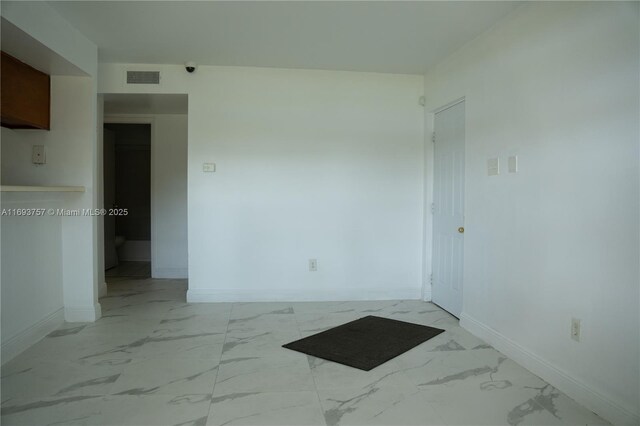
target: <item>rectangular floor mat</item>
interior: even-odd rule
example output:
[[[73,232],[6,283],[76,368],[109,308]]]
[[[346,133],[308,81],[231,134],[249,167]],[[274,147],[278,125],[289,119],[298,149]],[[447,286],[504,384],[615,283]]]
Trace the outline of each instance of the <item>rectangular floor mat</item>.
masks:
[[[368,371],[422,343],[443,332],[444,330],[406,322],[374,316],[366,316],[308,337],[283,345],[283,347],[310,355]]]

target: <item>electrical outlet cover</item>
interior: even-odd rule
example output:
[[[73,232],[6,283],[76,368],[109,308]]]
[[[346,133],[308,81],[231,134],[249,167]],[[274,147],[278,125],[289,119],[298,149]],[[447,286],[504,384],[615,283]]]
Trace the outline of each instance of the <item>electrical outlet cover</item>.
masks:
[[[309,271],[317,271],[317,260],[315,259],[309,259]]]
[[[33,145],[32,148],[32,163],[40,165],[41,164],[45,164],[46,162],[45,148],[44,145]]]
[[[487,160],[487,172],[488,176],[495,176],[499,175],[500,171],[500,163],[499,158],[491,158]]]

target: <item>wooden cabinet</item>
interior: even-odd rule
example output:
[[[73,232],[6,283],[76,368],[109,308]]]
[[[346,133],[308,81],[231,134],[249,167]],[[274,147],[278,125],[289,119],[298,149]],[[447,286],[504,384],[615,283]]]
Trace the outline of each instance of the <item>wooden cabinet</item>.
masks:
[[[16,129],[50,129],[50,76],[39,71],[3,52],[1,56],[0,93],[0,124],[5,127]]]

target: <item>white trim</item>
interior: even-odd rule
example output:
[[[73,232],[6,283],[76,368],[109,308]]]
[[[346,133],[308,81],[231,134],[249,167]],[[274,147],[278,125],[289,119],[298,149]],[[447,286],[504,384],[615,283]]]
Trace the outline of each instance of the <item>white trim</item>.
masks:
[[[421,294],[420,286],[415,287],[395,288],[391,290],[385,288],[341,289],[322,291],[311,291],[307,289],[270,289],[266,292],[264,288],[238,289],[233,288],[223,289],[188,289],[187,294],[187,303],[196,303],[235,302],[295,301],[346,301],[387,300],[420,300]]]
[[[0,192],[85,192],[85,186],[30,186],[2,185],[0,188]]]
[[[60,308],[49,315],[3,342],[1,346],[1,351],[2,365],[19,354],[39,341],[64,323],[64,309]]]
[[[152,268],[152,278],[173,279],[184,279],[188,278],[188,268]]]
[[[459,98],[446,104],[431,111],[432,114],[434,115],[450,108],[460,103],[465,102],[465,96],[463,96]]]
[[[426,301],[431,301],[432,295],[432,289],[431,278],[433,270],[432,266],[433,246],[433,215],[431,209],[433,201],[434,153],[434,149],[431,137],[434,126],[434,114],[425,111],[424,126],[424,140],[423,191],[423,251],[422,256],[423,260],[422,271],[423,282],[422,293],[422,299]]]
[[[104,114],[104,124],[154,124],[154,115],[150,114]]]
[[[64,308],[64,317],[65,321],[70,322],[93,322],[97,320],[101,317],[101,305],[98,303],[96,303],[92,306],[69,306]]]
[[[431,302],[432,298],[432,286],[430,282],[426,282],[423,288],[422,300],[427,302]]]
[[[615,424],[626,425],[635,425],[640,424],[640,416],[633,412],[633,407],[626,407],[612,398],[601,393],[544,359],[488,326],[473,318],[463,312],[460,319],[460,326],[482,339],[518,363],[543,379],[567,395],[605,419]]]

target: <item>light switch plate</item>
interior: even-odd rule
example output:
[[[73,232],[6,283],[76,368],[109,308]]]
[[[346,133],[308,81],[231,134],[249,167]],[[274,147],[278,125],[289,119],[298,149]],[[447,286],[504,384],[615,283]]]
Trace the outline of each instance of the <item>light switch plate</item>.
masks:
[[[215,163],[203,163],[203,172],[214,172],[216,171],[216,167]]]
[[[508,172],[511,173],[517,173],[518,171],[518,157],[514,155],[515,156],[509,156],[508,159]]]
[[[33,145],[32,148],[32,163],[35,164],[39,165],[46,164],[46,160],[45,149],[44,145]]]
[[[487,160],[487,170],[488,176],[494,176],[499,175],[500,171],[500,169],[499,158],[491,158]]]

